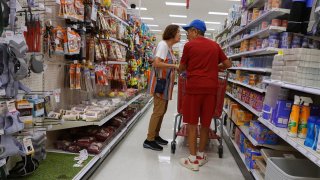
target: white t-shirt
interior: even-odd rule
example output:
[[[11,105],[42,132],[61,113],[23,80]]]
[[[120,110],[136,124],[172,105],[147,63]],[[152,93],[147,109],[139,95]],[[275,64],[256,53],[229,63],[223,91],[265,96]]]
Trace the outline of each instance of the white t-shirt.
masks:
[[[163,40],[159,42],[157,47],[156,50],[155,57],[159,57],[160,59],[164,60],[166,59],[168,54],[169,48],[167,44],[164,40]]]

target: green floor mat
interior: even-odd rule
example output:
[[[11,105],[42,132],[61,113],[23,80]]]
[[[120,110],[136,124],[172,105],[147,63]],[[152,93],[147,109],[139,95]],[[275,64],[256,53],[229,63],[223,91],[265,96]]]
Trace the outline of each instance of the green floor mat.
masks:
[[[73,160],[76,155],[59,153],[47,153],[47,157],[46,160],[42,161],[40,164],[39,168],[31,175],[27,177],[22,178],[20,179],[33,180],[70,180],[81,171],[82,168],[76,168],[72,166],[77,162]],[[83,167],[94,157],[90,156],[89,157],[83,164]]]

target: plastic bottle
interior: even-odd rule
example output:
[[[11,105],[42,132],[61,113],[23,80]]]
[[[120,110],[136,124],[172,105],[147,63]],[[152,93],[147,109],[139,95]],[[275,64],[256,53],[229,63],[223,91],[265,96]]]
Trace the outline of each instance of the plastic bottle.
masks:
[[[308,120],[310,116],[310,104],[313,103],[312,99],[309,97],[300,97],[301,101],[302,104],[303,102],[303,106],[301,107],[301,111],[299,120],[298,129],[298,137],[303,139],[306,138],[307,132],[307,126]]]
[[[294,98],[294,104],[293,104],[290,116],[290,118],[288,126],[288,135],[292,137],[297,137],[298,130],[298,126],[300,114],[300,103],[301,101],[300,97],[295,95]]]
[[[317,119],[319,119],[319,117],[315,116],[310,116],[308,120],[307,127],[307,135],[305,140],[304,145],[308,147],[312,147],[314,143],[315,139],[316,132],[314,131],[316,130],[315,127]]]

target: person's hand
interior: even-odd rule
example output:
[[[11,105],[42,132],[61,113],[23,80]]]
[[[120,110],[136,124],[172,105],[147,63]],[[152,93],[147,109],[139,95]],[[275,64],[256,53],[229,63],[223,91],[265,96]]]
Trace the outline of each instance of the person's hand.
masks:
[[[179,65],[175,64],[173,64],[173,68],[176,70],[179,70]]]

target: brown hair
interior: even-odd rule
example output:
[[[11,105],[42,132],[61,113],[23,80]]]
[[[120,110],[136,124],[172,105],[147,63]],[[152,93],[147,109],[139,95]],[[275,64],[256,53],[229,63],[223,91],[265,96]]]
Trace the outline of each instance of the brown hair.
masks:
[[[168,40],[174,38],[178,32],[179,28],[179,26],[177,25],[168,25],[165,29],[165,30],[162,37],[164,41],[165,40]]]

